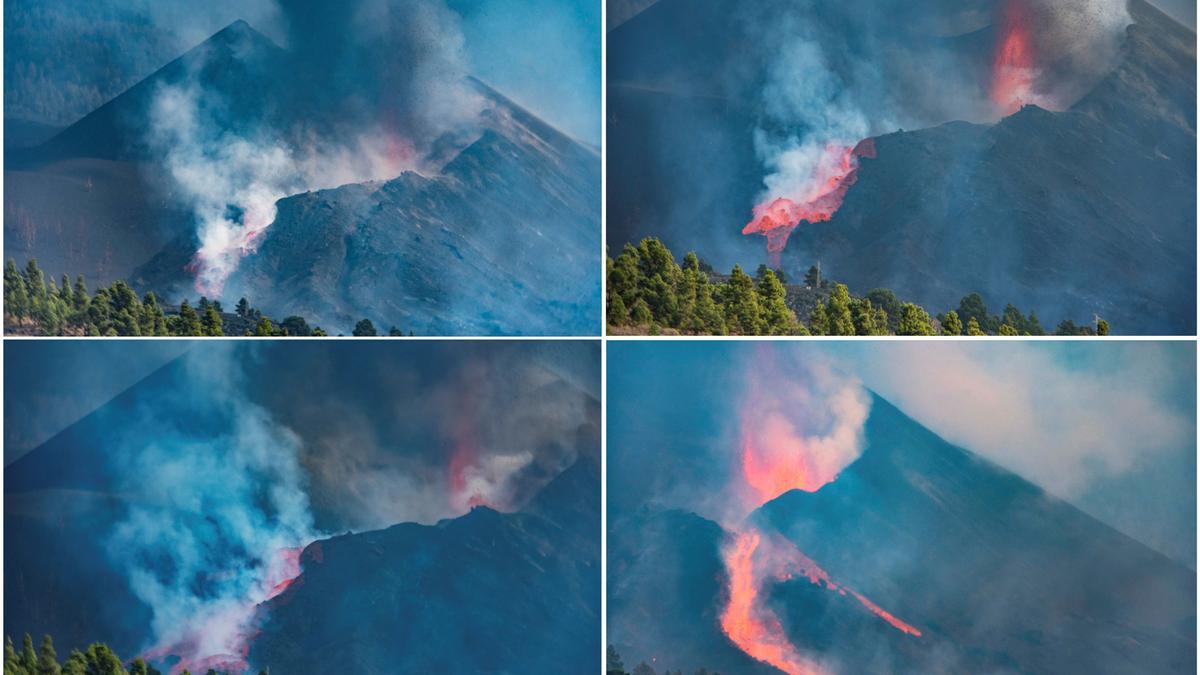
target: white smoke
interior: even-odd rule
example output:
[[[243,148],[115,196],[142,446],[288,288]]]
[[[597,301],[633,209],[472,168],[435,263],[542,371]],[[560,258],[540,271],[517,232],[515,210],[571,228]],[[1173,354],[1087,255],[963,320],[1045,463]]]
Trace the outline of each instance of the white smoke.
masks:
[[[166,149],[165,165],[195,216],[200,244],[195,260],[197,290],[220,298],[225,280],[234,272],[241,258],[257,249],[265,230],[275,221],[277,200],[294,194],[352,183],[391,178],[417,166],[415,154],[405,140],[389,138],[381,132],[357,137],[353,145],[324,143],[314,138],[301,145],[286,142],[280,137],[243,137],[231,132],[213,132],[213,122],[206,118],[202,101],[211,95],[193,86],[162,87],[153,101],[150,120],[158,144]]]
[[[206,432],[188,432],[188,420],[162,419],[161,407],[146,408],[135,430],[115,444],[112,459],[121,469],[119,491],[130,496],[128,510],[107,543],[109,556],[129,573],[131,590],[151,609],[154,645],[148,652],[160,658],[174,653],[190,663],[221,655],[237,660],[246,644],[256,605],[269,597],[272,587],[281,581],[280,560],[286,550],[304,546],[316,538],[307,496],[305,474],[299,462],[299,438],[272,420],[267,412],[242,397],[229,347],[195,351],[187,356],[189,378],[202,393],[194,401],[165,409],[193,411],[204,420]],[[227,428],[213,437],[208,426],[219,419]],[[175,391],[163,395],[188,397],[187,392]]]
[[[276,203],[287,196],[354,183],[391,179],[408,170],[429,169],[425,160],[434,143],[449,134],[459,142],[472,135],[486,101],[468,84],[462,36],[457,16],[438,0],[358,0],[347,5],[314,6],[310,3],[283,3],[278,20],[288,25],[288,51],[271,77],[278,79],[282,98],[262,101],[264,107],[279,106],[288,112],[278,120],[264,124],[240,120],[236,129],[213,113],[228,108],[220,93],[206,87],[197,74],[205,70],[202,63],[184,83],[159,88],[148,113],[150,144],[164,153],[166,167],[196,220],[199,248],[193,261],[197,291],[220,298],[225,283],[244,256],[254,253],[276,216]]]
[[[753,360],[747,364],[745,390],[741,403],[740,434],[741,448],[734,454],[741,465],[735,472],[749,488],[749,506],[755,507],[789,489],[815,490],[836,479],[838,474],[861,455],[864,445],[864,426],[870,410],[870,397],[857,379],[836,373],[828,365],[826,359],[795,359],[792,352],[764,345],[754,350]]]

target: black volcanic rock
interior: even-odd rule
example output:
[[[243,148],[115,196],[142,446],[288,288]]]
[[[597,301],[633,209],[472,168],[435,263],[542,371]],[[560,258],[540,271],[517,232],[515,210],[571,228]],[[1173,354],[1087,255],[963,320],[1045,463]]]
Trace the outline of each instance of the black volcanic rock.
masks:
[[[288,673],[394,673],[399,672],[587,674],[595,672],[600,652],[599,471],[592,460],[582,459],[545,488],[547,503],[536,513],[505,514],[479,506],[466,515],[430,526],[405,523],[379,531],[345,535],[309,544],[301,557],[303,573],[285,592],[261,607],[261,632],[251,645],[250,662]],[[561,509],[572,511],[584,503],[595,527],[573,529],[554,519]],[[560,479],[570,490],[555,487]]]
[[[382,329],[394,324],[418,334],[584,334],[597,332],[601,305],[597,261],[599,239],[599,156],[540,121],[480,82],[477,87],[494,102],[483,135],[451,159],[439,174],[428,177],[409,172],[383,184],[355,185],[294,196],[280,202],[278,215],[257,252],[245,259],[228,288],[270,312],[299,314],[329,330],[349,331],[359,318],[368,317]]]
[[[866,450],[834,480],[814,493],[791,491],[764,505],[749,518],[762,532],[783,534],[840,584],[858,592],[923,633],[920,637],[904,635],[843,596],[798,578],[767,588],[766,598],[794,644],[842,672],[937,673],[979,672],[1002,673],[1192,673],[1196,656],[1196,573],[1118,532],[1011,473],[937,437],[877,396],[866,425]],[[609,640],[627,648],[621,652],[632,663],[656,654],[665,667],[690,669],[724,663],[727,641],[712,617],[719,616],[725,579],[718,548],[725,535],[718,526],[691,514],[672,513],[649,516],[638,514],[615,521],[610,532]],[[695,628],[673,633],[672,625]]]
[[[359,319],[369,318],[384,331],[394,324],[418,334],[596,334],[600,329],[600,152],[571,139],[479,81],[470,80],[487,105],[475,137],[436,140],[427,176],[409,172],[392,180],[295,195],[280,201],[278,219],[226,288],[226,305],[243,295],[274,320],[297,314],[333,333],[350,331]],[[221,128],[234,134],[302,126],[309,109],[298,104],[287,52],[239,20],[38,147],[8,152],[5,243],[10,257],[37,257],[52,274],[84,274],[90,282],[127,278],[140,292],[152,291],[171,300],[195,294],[188,266],[198,246],[191,209],[180,200],[148,127],[149,108],[161,87],[198,82],[196,93]]]
[[[1190,334],[1195,330],[1196,242],[1195,35],[1141,0],[1131,0],[1129,10],[1136,23],[1128,28],[1118,65],[1069,110],[1057,114],[1030,106],[994,125],[949,124],[877,137],[878,158],[865,160],[842,208],[829,222],[798,227],[783,254],[783,267],[795,277],[819,259],[828,275],[859,293],[883,286],[935,313],[954,308],[967,293],[980,292],[996,315],[1007,302],[1037,314],[1049,330],[1062,318],[1090,325],[1095,314],[1109,321],[1115,334]],[[608,244],[612,251],[643,236],[659,236],[677,253],[693,250],[719,267],[758,262],[763,254],[762,239],[737,236],[761,188],[763,170],[754,154],[752,133],[759,118],[756,102],[764,65],[736,49],[745,32],[712,20],[727,4],[715,0],[694,4],[663,0],[610,33],[609,100]],[[992,38],[984,29],[947,40],[969,63]],[[730,83],[706,75],[714,55],[726,55]]]

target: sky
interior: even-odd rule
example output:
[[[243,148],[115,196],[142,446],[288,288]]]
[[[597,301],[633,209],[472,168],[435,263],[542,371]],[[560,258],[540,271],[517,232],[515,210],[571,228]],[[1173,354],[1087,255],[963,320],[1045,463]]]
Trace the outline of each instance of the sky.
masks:
[[[883,397],[939,436],[1003,466],[1127,534],[1194,567],[1196,485],[1195,346],[1190,343],[1044,341],[1036,342],[866,342],[744,343],[706,341],[682,343],[613,342],[608,345],[608,476],[610,513],[649,503],[697,508],[697,495],[714,496],[728,482],[724,463],[732,451],[745,389],[764,357],[760,350],[772,350],[780,364],[818,365]],[[805,404],[796,404],[797,415],[812,415],[830,400],[837,387],[798,382],[811,390]]]
[[[1174,18],[1190,28],[1195,29],[1196,21],[1196,8],[1194,0],[1152,0],[1152,3]]]
[[[430,0],[443,3],[460,15],[465,55],[473,74],[579,141],[600,145],[601,0]],[[301,7],[310,0],[214,0],[202,3],[149,0],[102,0],[81,4],[74,0],[15,0],[5,11],[33,17],[37,30],[87,31],[81,38],[90,45],[87,61],[102,60],[106,67],[130,67],[140,71],[127,74],[138,80],[239,18],[279,43],[286,42],[287,28],[281,6]],[[64,63],[38,63],[39,70],[52,73],[86,73],[90,66],[78,62],[78,51],[64,35],[61,49],[50,49],[44,59],[60,58]],[[124,27],[148,22],[162,31],[153,41]],[[108,43],[111,52],[99,58],[93,49]],[[86,88],[93,83],[69,81],[71,89]],[[21,56],[6,52],[6,61]]]

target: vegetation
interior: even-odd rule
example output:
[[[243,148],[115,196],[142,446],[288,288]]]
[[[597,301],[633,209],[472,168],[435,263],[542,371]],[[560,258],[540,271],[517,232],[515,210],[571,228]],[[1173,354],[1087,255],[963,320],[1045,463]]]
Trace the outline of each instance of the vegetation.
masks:
[[[52,276],[48,279],[35,260],[29,260],[23,270],[19,270],[14,260],[8,259],[4,273],[4,327],[6,333],[58,336],[189,336],[195,337],[244,336],[279,337],[328,335],[319,327],[310,325],[302,316],[289,316],[277,322],[265,316],[244,298],[240,299],[232,313],[226,313],[219,301],[201,297],[194,307],[186,298],[177,306],[166,305],[152,292],[140,297],[126,281],[119,281],[90,293],[82,276],[77,276],[74,282],[65,274],[57,284]],[[363,319],[355,330],[355,335],[376,333],[369,320]],[[393,326],[389,335],[403,335],[399,328]]]
[[[35,651],[30,634],[25,634],[22,648],[18,653],[10,636],[5,636],[4,675],[162,675],[160,671],[147,664],[142,658],[136,658],[126,667],[123,662],[109,647],[102,643],[93,643],[84,651],[72,650],[66,661],[60,664],[50,635],[44,635],[40,648]],[[232,675],[210,669],[204,675]],[[258,675],[268,675],[269,671],[263,670]],[[191,675],[188,670],[184,670],[183,675]]]
[[[607,322],[611,334],[789,335],[875,336],[884,335],[924,336],[933,335],[1046,335],[1034,311],[1026,315],[1009,303],[1000,316],[989,314],[984,300],[977,292],[965,296],[956,308],[934,317],[920,305],[900,301],[890,289],[874,289],[860,297],[852,296],[847,286],[824,278],[819,264],[808,269],[802,286],[789,286],[783,273],[761,265],[752,278],[736,264],[728,277],[719,276],[693,253],[687,253],[681,266],[660,240],[648,237],[635,246],[629,244],[616,259],[607,259]],[[1054,330],[1055,335],[1108,335],[1109,323],[1097,317],[1096,327],[1079,326],[1066,319]]]

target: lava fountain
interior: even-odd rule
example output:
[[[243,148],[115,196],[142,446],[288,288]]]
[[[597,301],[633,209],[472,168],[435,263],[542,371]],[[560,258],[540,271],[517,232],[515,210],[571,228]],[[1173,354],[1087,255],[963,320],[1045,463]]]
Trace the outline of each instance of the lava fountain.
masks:
[[[839,472],[858,457],[862,443],[861,433],[869,411],[869,400],[864,399],[858,382],[844,380],[825,370],[811,366],[803,384],[784,376],[772,350],[763,347],[749,370],[749,385],[738,417],[741,425],[740,478],[736,491],[748,498],[746,505],[752,510],[794,488],[814,493],[837,479]],[[747,521],[730,529],[734,536],[721,552],[728,576],[727,601],[720,618],[723,633],[746,654],[791,675],[822,675],[827,672],[820,662],[807,655],[789,640],[779,619],[763,600],[770,585],[798,578],[851,599],[896,630],[920,638],[922,631],[887,611],[862,594],[838,582],[789,540],[779,535],[766,535]]]
[[[1025,0],[1006,0],[998,21],[998,33],[992,65],[991,99],[1004,115],[1016,112],[1023,104],[1034,102],[1035,64],[1035,52],[1030,25],[1030,13]]]
[[[876,154],[874,139],[868,138],[851,147],[832,143],[826,146],[809,179],[803,188],[791,196],[768,198],[754,207],[752,220],[741,230],[744,235],[760,234],[767,238],[767,248],[770,265],[778,267],[781,254],[791,233],[802,222],[816,223],[829,221],[841,206],[847,192],[856,182],[860,157],[874,158]]]

